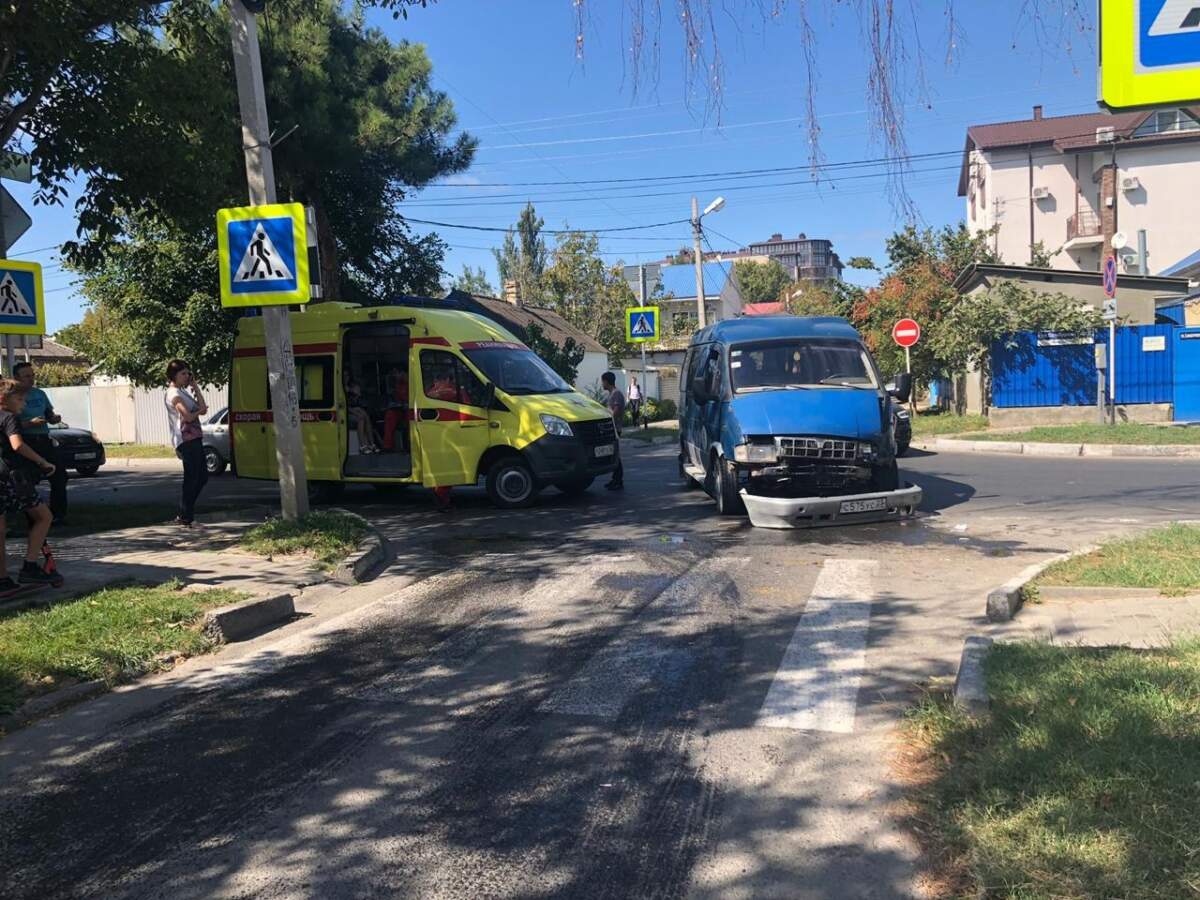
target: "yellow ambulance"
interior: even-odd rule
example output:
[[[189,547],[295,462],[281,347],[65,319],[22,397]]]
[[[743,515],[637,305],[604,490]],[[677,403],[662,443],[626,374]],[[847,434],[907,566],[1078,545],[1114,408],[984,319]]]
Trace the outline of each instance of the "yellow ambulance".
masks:
[[[432,487],[475,485],[482,478],[492,502],[504,509],[532,505],[539,490],[551,485],[568,494],[583,493],[597,476],[615,470],[620,453],[614,424],[605,406],[579,393],[509,332],[489,319],[433,301],[413,298],[412,305],[367,307],[331,301],[290,314],[307,476],[317,498],[332,498],[345,483],[416,484]],[[277,474],[262,317],[240,318],[231,365],[229,426],[237,476],[273,480]]]

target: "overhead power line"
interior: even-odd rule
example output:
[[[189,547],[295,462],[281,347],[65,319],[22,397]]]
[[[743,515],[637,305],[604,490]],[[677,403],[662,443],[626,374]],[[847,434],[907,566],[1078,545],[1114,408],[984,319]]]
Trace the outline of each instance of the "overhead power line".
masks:
[[[543,234],[571,234],[581,232],[593,233],[597,234],[643,230],[680,224],[689,223],[690,219],[678,219],[658,223],[598,229],[594,228],[540,229]],[[459,223],[449,223],[413,218],[405,216],[405,221],[438,227],[455,228],[466,230],[503,233],[511,230],[511,228],[482,226]]]

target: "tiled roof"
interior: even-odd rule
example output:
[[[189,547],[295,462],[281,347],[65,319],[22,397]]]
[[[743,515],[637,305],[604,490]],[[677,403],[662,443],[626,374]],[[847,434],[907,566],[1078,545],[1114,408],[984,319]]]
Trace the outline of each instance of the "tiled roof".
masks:
[[[664,294],[681,298],[696,296],[695,268],[691,263],[666,266],[661,268],[661,283]],[[702,265],[706,298],[720,296],[731,276],[733,262],[709,262]]]
[[[588,334],[567,321],[556,312],[547,308],[527,305],[517,306],[502,299],[453,291],[446,299],[475,305],[483,315],[499,323],[524,340],[526,326],[538,324],[545,336],[561,347],[569,336],[588,352],[607,353],[604,347]]]

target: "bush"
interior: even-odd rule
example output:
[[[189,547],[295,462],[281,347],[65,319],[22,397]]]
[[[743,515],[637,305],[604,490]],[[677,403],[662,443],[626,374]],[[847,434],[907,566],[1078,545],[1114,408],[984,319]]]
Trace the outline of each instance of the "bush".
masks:
[[[678,418],[677,406],[674,400],[668,399],[659,400],[654,398],[647,398],[644,402],[643,413],[647,421],[654,422],[669,420]]]

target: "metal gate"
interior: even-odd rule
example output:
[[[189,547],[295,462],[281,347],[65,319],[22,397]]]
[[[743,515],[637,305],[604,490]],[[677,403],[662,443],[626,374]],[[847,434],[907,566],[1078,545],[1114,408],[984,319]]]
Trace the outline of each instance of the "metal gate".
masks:
[[[1174,357],[1174,420],[1178,422],[1200,422],[1200,328],[1178,328],[1176,335],[1176,345]]]

